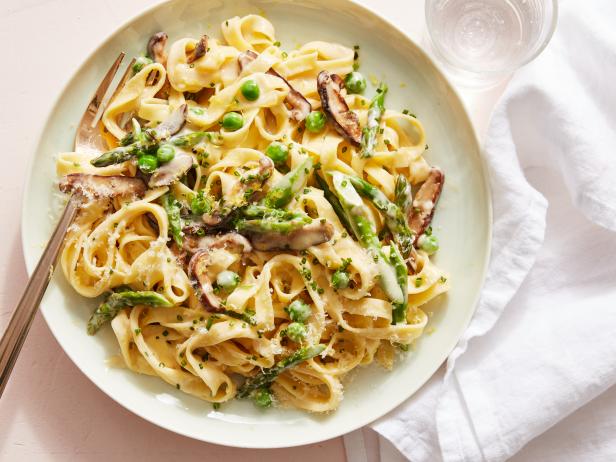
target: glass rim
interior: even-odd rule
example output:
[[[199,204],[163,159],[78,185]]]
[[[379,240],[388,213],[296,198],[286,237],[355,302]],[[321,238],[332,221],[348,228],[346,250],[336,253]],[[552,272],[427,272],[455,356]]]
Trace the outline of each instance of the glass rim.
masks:
[[[438,58],[452,68],[472,74],[491,76],[500,76],[513,72],[532,61],[540,55],[550,42],[558,25],[559,7],[559,0],[548,0],[552,5],[552,11],[549,28],[547,28],[544,38],[542,40],[528,56],[513,64],[502,69],[490,71],[483,70],[475,71],[464,68],[452,62],[444,56],[439,47],[434,39],[430,30],[429,9],[427,5],[434,0],[425,0],[424,5],[424,16],[426,23],[427,34],[434,50]]]

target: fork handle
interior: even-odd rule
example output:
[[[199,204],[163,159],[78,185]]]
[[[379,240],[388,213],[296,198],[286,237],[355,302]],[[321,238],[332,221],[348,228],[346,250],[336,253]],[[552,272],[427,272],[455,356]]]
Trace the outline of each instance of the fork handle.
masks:
[[[0,398],[4,390],[33,320],[38,307],[53,274],[58,256],[63,245],[65,233],[73,220],[79,207],[79,199],[72,195],[44,251],[42,256],[33,273],[12,316],[0,342]]]

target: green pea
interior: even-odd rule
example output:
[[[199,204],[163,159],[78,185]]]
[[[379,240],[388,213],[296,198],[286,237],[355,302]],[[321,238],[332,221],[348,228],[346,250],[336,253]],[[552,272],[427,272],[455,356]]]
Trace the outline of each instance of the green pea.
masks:
[[[364,92],[366,88],[366,80],[364,76],[358,72],[354,71],[346,75],[345,80],[345,86],[347,89],[348,93],[356,94],[360,94]]]
[[[291,322],[286,329],[287,336],[293,341],[298,343],[305,338],[307,334],[307,330],[304,324],[297,322]]]
[[[306,124],[306,129],[310,131],[315,133],[320,132],[324,128],[326,121],[326,117],[324,113],[320,111],[313,111],[306,117],[305,126]]]
[[[209,199],[204,195],[204,191],[201,190],[192,198],[190,206],[193,214],[200,215],[210,212],[212,207]]]
[[[255,81],[251,79],[244,82],[240,89],[242,94],[246,100],[250,101],[254,101],[258,99],[260,95],[260,89],[258,85]]]
[[[259,407],[267,408],[271,406],[273,401],[272,394],[270,390],[266,388],[260,388],[254,393],[253,398],[254,403]]]
[[[138,159],[138,168],[144,173],[149,174],[153,172],[159,167],[159,163],[157,158],[153,155],[147,154],[143,154]]]
[[[145,66],[150,64],[153,62],[150,58],[143,56],[137,57],[132,67],[133,72],[136,73],[140,72]]]
[[[168,144],[164,144],[157,149],[156,156],[160,163],[165,163],[170,161],[174,158],[175,154],[175,150],[173,146]]]
[[[279,165],[285,163],[287,160],[289,151],[287,146],[285,144],[278,142],[272,142],[266,150],[266,155],[271,158],[275,165]]]
[[[350,282],[350,278],[348,272],[341,270],[336,270],[332,276],[331,282],[332,286],[336,289],[343,289],[348,287]]]
[[[433,235],[422,234],[419,238],[417,242],[420,248],[426,252],[430,255],[434,253],[439,250],[439,243],[437,237]]]
[[[240,283],[240,278],[238,274],[232,271],[228,270],[224,270],[218,274],[216,280],[217,286],[225,290],[232,290]]]
[[[294,300],[285,310],[289,315],[292,321],[303,323],[309,318],[311,314],[311,310],[309,306],[301,300]]]
[[[243,127],[244,121],[242,115],[237,112],[229,112],[224,115],[222,121],[222,127],[229,131],[234,131],[238,130]]]

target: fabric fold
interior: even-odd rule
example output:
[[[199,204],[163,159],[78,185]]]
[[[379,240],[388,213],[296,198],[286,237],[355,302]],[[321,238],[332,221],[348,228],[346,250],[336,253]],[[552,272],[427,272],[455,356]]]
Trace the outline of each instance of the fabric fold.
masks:
[[[616,321],[616,232],[616,130],[616,97],[611,80],[616,73],[616,32],[608,18],[616,16],[616,3],[603,0],[584,3],[584,14],[580,14],[580,1],[561,1],[560,25],[550,45],[537,60],[521,70],[511,81],[492,117],[484,147],[491,183],[494,208],[493,246],[488,273],[474,318],[448,360],[445,373],[431,379],[421,392],[372,426],[414,462],[435,461],[504,461],[557,423],[616,384],[616,340],[612,334]],[[550,447],[550,460],[558,460],[559,447]]]

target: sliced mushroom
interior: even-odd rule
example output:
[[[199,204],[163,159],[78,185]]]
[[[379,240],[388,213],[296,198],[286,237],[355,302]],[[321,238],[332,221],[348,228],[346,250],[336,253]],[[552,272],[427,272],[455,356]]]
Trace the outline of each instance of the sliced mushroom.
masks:
[[[312,106],[300,92],[294,89],[288,81],[272,68],[267,73],[275,76],[281,79],[289,87],[289,92],[284,100],[285,104],[289,107],[291,118],[297,122],[301,122],[309,115],[312,110]]]
[[[208,48],[208,35],[203,35],[197,43],[195,47],[187,56],[187,63],[190,64],[205,55]]]
[[[168,35],[164,32],[161,31],[151,36],[148,42],[147,47],[147,52],[151,59],[158,63],[165,65],[167,60],[167,55],[165,49],[168,38]]]
[[[222,226],[226,221],[227,216],[222,214],[220,210],[216,210],[209,213],[204,213],[202,216],[202,220],[205,225],[216,228]]]
[[[182,217],[183,222],[183,226],[182,230],[186,236],[190,236],[196,238],[214,234],[218,232],[227,231],[233,229],[233,222],[237,215],[238,209],[229,209],[221,211],[217,210],[201,215],[190,215]]]
[[[142,179],[122,176],[104,176],[79,173],[74,173],[65,176],[58,186],[62,192],[79,194],[87,198],[108,198],[120,196],[131,196],[142,197],[145,193],[146,187]]]
[[[330,74],[330,76],[333,82],[341,89],[345,88],[345,86],[344,79],[337,74]]]
[[[233,221],[237,218],[239,211],[239,206],[227,206],[226,202],[223,206],[220,202],[215,209],[208,213],[204,213],[201,218],[204,225],[203,229],[207,232],[228,230],[233,228]]]
[[[258,57],[258,54],[250,50],[246,50],[248,51],[243,52],[238,55],[238,62],[240,67],[240,71],[243,71],[245,68],[247,66],[252,62]]]
[[[170,245],[170,249],[182,266],[186,268],[189,263],[191,257],[197,252],[207,247],[216,237],[211,235],[199,236],[192,234],[185,234],[181,246],[172,241]]]
[[[409,226],[415,237],[414,244],[416,244],[418,239],[430,224],[434,213],[435,207],[441,194],[445,178],[442,169],[433,166],[425,181],[415,195],[409,217]]]
[[[187,268],[191,257],[197,252],[207,248],[217,240],[219,240],[221,236],[207,235],[198,236],[198,235],[186,233],[182,241],[182,245],[178,246],[176,242],[171,241],[170,245],[170,249],[181,265]],[[241,242],[242,247],[250,247],[250,243],[246,240],[245,242]],[[185,233],[187,228],[186,227],[182,229]],[[221,240],[222,244],[227,241]]]
[[[182,152],[178,152],[173,159],[160,167],[152,174],[148,183],[149,188],[153,188],[170,185],[186,174],[193,164],[193,158],[188,154]]]
[[[304,120],[312,110],[312,106],[300,92],[294,89],[292,85],[288,81],[272,68],[267,71],[267,74],[280,78],[285,84],[289,88],[289,92],[285,98],[284,102],[290,110],[291,118],[297,122],[300,122]],[[238,56],[238,60],[241,70],[242,70],[259,56],[249,49]]]
[[[189,263],[188,268],[189,273],[192,277],[191,281],[198,297],[208,311],[220,311],[221,307],[221,303],[220,300],[214,292],[212,282],[207,274],[207,269],[210,264],[210,252],[207,250],[201,250],[194,254]]]
[[[235,246],[240,247],[242,253],[247,253],[252,251],[252,247],[250,242],[245,237],[238,233],[234,232],[230,232],[217,236],[209,236],[208,239],[203,241],[209,249],[214,249],[225,248],[231,246]]]
[[[179,132],[185,124],[186,118],[187,106],[186,104],[182,104],[167,118],[153,129],[153,134],[158,141],[165,140]]]
[[[158,32],[150,37],[147,46],[147,50],[148,56],[156,62],[166,66],[167,56],[165,49],[168,38],[167,34],[164,32]],[[167,99],[169,91],[169,84],[166,78],[164,84],[155,96],[162,99]],[[153,85],[157,78],[160,78],[158,72],[151,72],[146,81],[147,85]]]
[[[208,236],[199,241],[202,247],[195,252],[190,261],[188,267],[188,271],[191,276],[191,280],[200,300],[208,311],[222,311],[223,308],[220,300],[214,292],[212,282],[207,273],[208,268],[211,264],[211,251],[215,249],[239,246],[241,253],[246,253],[252,250],[250,243],[246,238],[236,233],[228,233],[220,236]]]
[[[285,250],[305,250],[312,246],[318,245],[329,241],[333,237],[334,229],[330,223],[314,222],[286,234],[277,232],[254,233],[250,235],[250,239],[254,248],[262,251]]]
[[[191,255],[200,250],[206,247],[209,243],[212,236],[198,236],[190,234],[186,234],[182,242],[182,250],[186,251]]]
[[[344,84],[341,78],[335,74],[331,74],[324,70],[319,73],[317,77],[317,86],[323,109],[336,130],[349,141],[358,146],[361,141],[361,130],[357,114],[350,109],[341,93]]]

